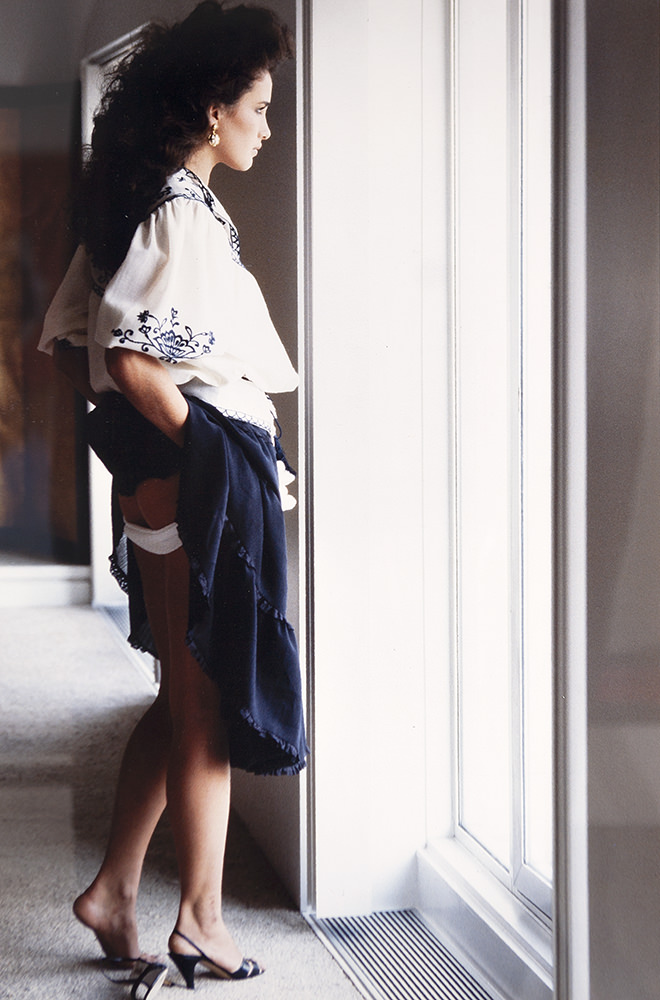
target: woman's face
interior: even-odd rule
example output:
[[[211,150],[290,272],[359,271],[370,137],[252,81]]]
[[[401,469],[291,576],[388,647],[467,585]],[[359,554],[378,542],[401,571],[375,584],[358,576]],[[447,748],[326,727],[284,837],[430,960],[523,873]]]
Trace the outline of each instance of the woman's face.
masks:
[[[219,142],[215,149],[216,161],[239,171],[247,171],[251,166],[264,140],[268,139],[271,134],[266,121],[267,113],[272,94],[272,77],[267,71],[263,76],[256,79],[248,91],[232,106],[213,109],[211,113],[212,121],[217,122],[217,133]]]

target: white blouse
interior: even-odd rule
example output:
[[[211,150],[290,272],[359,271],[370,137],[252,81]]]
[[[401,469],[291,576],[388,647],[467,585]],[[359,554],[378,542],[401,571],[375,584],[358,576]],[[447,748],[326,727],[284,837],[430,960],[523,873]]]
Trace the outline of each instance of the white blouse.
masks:
[[[201,397],[226,413],[248,419],[272,429],[276,411],[266,393],[292,391],[299,380],[275,329],[256,281],[240,262],[237,232],[223,206],[192,172],[184,169],[171,176],[150,215],[137,228],[124,261],[108,281],[95,272],[84,248],[79,247],[46,315],[39,348],[51,354],[55,339],[88,348],[91,386],[97,392],[118,389],[105,368],[105,349],[117,347],[139,351],[157,358],[167,369],[174,382],[187,394]]]

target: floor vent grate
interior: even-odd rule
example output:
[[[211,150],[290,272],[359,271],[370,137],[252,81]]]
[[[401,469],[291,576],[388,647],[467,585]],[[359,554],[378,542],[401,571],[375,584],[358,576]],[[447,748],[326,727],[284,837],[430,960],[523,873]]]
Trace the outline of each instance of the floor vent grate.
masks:
[[[446,949],[414,910],[375,913],[364,917],[322,919],[308,918],[310,925],[333,953],[363,995],[374,1000],[493,1000],[477,981]]]

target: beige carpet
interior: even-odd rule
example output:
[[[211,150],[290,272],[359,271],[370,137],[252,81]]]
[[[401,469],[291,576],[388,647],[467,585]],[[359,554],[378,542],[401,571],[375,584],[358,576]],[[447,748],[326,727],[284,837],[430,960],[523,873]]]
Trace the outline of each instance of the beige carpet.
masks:
[[[0,998],[99,999],[129,997],[129,989],[106,981],[98,963],[100,952],[93,937],[70,914],[70,902],[94,874],[103,849],[117,765],[129,730],[153,696],[148,681],[124,650],[106,617],[88,608],[0,610],[0,889],[4,914],[0,926]],[[225,916],[239,944],[266,965],[266,974],[250,982],[226,983],[200,974],[194,995],[269,1000],[315,998],[354,1000],[359,994],[293,906],[271,869],[237,820],[232,817],[225,874]],[[139,907],[143,949],[163,952],[176,914],[178,885],[168,827],[161,825],[148,856]],[[158,996],[176,998],[191,995],[165,987]]]

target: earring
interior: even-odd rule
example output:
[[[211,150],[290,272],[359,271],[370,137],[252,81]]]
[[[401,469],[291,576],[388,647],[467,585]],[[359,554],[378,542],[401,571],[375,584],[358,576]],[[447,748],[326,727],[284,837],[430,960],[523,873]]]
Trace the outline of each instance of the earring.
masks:
[[[220,139],[217,133],[217,122],[214,122],[212,129],[207,138],[210,146],[215,147],[220,143]]]

